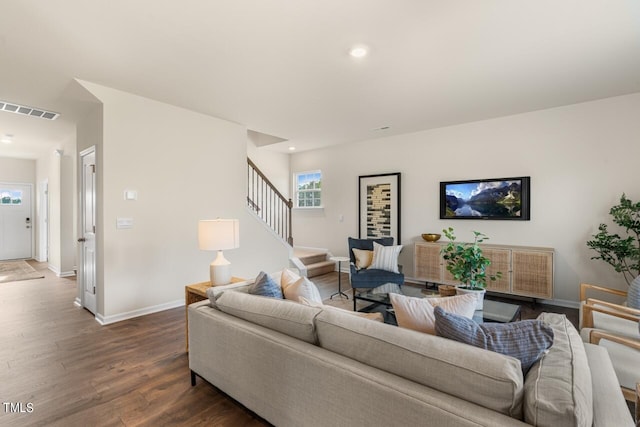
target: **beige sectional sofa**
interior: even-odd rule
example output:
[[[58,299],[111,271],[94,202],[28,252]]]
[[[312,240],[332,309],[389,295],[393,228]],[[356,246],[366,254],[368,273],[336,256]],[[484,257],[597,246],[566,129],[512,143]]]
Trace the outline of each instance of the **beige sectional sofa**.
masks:
[[[193,385],[200,376],[275,426],[516,426],[520,425],[559,426],[634,426],[606,351],[602,348],[583,343],[574,327],[562,315],[544,314],[540,318],[554,328],[554,345],[524,377],[517,359],[441,338],[357,317],[349,313],[247,294],[249,282],[211,288],[210,295],[215,306],[208,300],[189,305],[189,360]]]

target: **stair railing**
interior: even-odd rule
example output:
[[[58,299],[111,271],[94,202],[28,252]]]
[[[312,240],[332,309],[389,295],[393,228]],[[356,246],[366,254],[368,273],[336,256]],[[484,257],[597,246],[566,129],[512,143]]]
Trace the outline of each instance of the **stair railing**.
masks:
[[[247,202],[249,208],[259,217],[276,233],[291,246],[293,246],[292,229],[292,218],[291,213],[293,205],[292,200],[284,197],[269,180],[251,160],[247,158],[248,167],[247,171],[248,175]]]

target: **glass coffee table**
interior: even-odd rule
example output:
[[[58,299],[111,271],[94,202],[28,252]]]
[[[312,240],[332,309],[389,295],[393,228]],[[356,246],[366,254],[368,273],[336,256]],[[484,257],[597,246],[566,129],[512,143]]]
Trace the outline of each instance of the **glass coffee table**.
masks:
[[[371,304],[359,310],[363,312],[381,312],[384,317],[385,323],[396,324],[395,315],[390,301],[389,294],[391,292],[402,294],[407,296],[423,298],[434,297],[439,296],[436,291],[427,290],[423,288],[414,286],[406,285],[400,286],[393,284],[387,284],[380,287],[369,290],[364,290],[354,293],[354,299],[362,301],[370,302]],[[476,310],[472,319],[478,323],[493,322],[506,323],[521,319],[521,311],[519,305],[496,301],[484,298],[483,310]]]

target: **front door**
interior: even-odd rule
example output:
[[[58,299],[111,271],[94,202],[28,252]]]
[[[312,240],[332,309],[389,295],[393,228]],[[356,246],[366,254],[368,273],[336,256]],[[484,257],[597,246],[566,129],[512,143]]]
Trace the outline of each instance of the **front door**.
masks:
[[[19,259],[25,259],[32,258],[33,226],[33,222],[31,206],[32,188],[32,184],[0,183],[0,260]]]
[[[78,240],[81,245],[81,258],[80,263],[81,271],[79,277],[83,291],[83,306],[92,313],[96,314],[96,245],[95,241],[96,225],[96,169],[95,148],[91,148],[81,153],[82,182],[81,183],[81,221],[82,225],[81,236]]]

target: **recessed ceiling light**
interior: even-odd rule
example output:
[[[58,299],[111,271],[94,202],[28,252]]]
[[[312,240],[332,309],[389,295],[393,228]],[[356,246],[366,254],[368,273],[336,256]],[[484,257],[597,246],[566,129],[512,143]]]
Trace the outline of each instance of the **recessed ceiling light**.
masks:
[[[9,144],[13,142],[13,135],[11,134],[5,134],[0,140],[2,142],[6,144]]]
[[[368,53],[368,48],[365,46],[359,45],[361,46],[354,46],[349,52],[350,55],[355,58],[361,58],[365,57]]]
[[[296,147],[294,146],[289,146],[288,149],[290,151],[295,151],[296,149]]]

